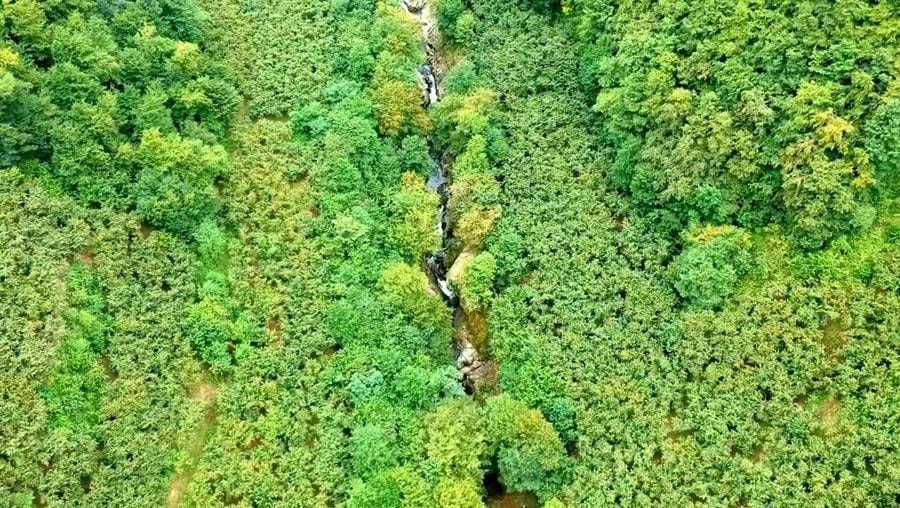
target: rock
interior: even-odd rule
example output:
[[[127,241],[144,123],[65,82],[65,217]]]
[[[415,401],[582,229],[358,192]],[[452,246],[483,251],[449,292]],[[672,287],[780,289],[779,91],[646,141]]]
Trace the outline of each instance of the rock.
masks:
[[[467,379],[474,393],[482,397],[493,395],[500,393],[499,378],[499,374],[497,366],[493,361],[486,361],[477,368],[471,370],[468,375]]]
[[[426,4],[426,0],[402,0],[406,6],[407,10],[413,13],[417,13],[422,11]]]
[[[454,327],[454,333],[453,337],[456,344],[463,344],[468,343],[478,351],[485,351],[487,347],[488,337],[488,326],[486,314],[483,312],[466,312],[464,308],[460,307],[455,314],[453,323]]]
[[[469,366],[473,364],[478,358],[478,353],[474,346],[470,343],[464,342],[460,351],[457,358],[457,365],[462,366]]]
[[[461,282],[467,264],[474,258],[475,254],[474,252],[468,249],[464,249],[455,259],[452,265],[447,272],[447,281],[458,287]]]

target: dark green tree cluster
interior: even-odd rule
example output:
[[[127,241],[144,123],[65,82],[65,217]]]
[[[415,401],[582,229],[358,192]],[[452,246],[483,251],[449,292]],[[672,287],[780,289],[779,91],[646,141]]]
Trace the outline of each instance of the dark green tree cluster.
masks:
[[[798,2],[737,1],[692,3],[672,1],[646,6],[643,2],[571,0],[563,7],[572,17],[576,33],[585,44],[580,78],[596,97],[593,108],[598,114],[601,142],[611,151],[610,179],[637,204],[677,230],[687,222],[729,222],[748,228],[775,222],[785,225],[796,245],[816,249],[837,235],[869,228],[880,193],[888,189],[894,172],[889,137],[896,145],[897,133],[888,119],[897,100],[896,29],[897,6],[890,2],[822,1]]]
[[[149,225],[184,235],[218,209],[213,183],[229,169],[221,146],[227,122],[239,100],[228,71],[203,52],[198,13],[192,3],[124,2],[113,5],[84,2],[58,4],[32,1],[4,3],[2,22],[2,80],[5,84],[0,105],[3,167],[20,166],[26,173],[51,180],[89,206],[108,206],[121,210],[135,210]]]
[[[492,88],[507,147],[492,166],[503,214],[484,244],[495,265],[487,314],[489,351],[499,365],[501,390],[539,411],[553,425],[571,459],[570,481],[547,506],[891,506],[897,502],[897,436],[889,429],[899,421],[891,366],[899,359],[897,249],[891,235],[895,206],[887,144],[893,124],[885,114],[895,94],[896,12],[887,3],[820,2],[653,3],[586,0],[560,6],[482,2],[466,6],[475,19],[470,37],[453,43],[464,49],[468,66],[447,78]]]

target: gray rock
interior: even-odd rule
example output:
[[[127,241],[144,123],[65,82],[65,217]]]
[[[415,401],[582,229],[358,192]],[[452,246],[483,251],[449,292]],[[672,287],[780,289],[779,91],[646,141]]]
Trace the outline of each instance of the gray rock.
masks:
[[[402,0],[406,6],[407,10],[414,13],[420,12],[425,6],[426,0]]]

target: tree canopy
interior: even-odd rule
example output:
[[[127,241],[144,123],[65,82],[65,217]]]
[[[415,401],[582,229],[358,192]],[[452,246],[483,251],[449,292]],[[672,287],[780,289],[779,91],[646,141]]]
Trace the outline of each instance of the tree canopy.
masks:
[[[0,506],[464,508],[654,506],[888,507],[900,503],[900,7],[896,2],[847,0],[550,0],[304,0],[3,0],[0,4],[0,465]],[[440,100],[425,100],[433,77]]]

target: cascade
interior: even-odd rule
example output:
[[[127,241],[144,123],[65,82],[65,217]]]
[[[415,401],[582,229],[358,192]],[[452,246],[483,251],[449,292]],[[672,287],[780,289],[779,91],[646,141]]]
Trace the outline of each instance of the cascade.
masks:
[[[459,297],[454,292],[448,281],[449,266],[453,260],[448,259],[453,233],[449,217],[448,205],[450,190],[450,164],[444,153],[438,153],[433,142],[429,139],[434,161],[433,169],[426,183],[429,190],[438,193],[440,198],[436,218],[436,229],[441,238],[440,249],[428,256],[425,262],[429,277],[448,305],[454,309],[454,328],[458,329],[465,316],[460,304]],[[422,42],[427,60],[417,67],[417,78],[422,90],[424,108],[429,108],[440,100],[442,92],[437,71],[439,54],[436,47],[439,37],[436,21],[431,4],[424,0],[400,0],[404,8],[416,21],[422,29]],[[456,365],[462,376],[466,389],[472,391],[476,378],[483,374],[487,365],[474,345],[464,338],[464,334],[455,333],[452,349]]]

